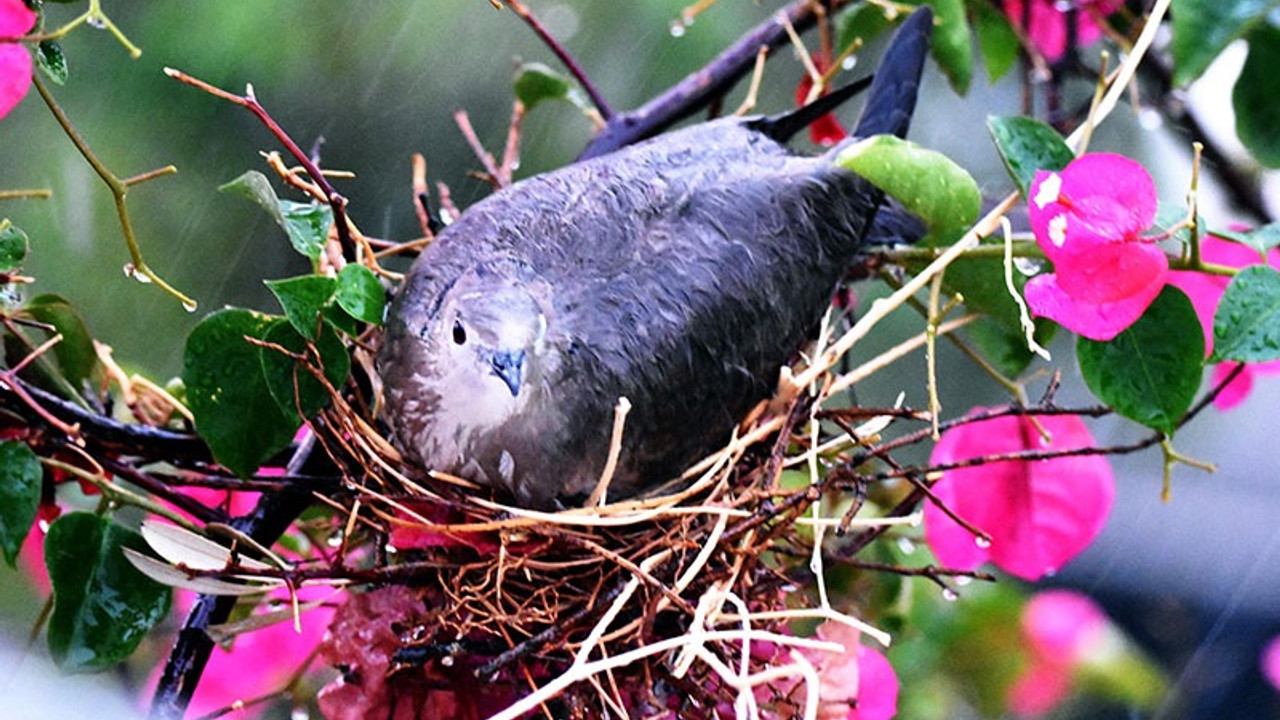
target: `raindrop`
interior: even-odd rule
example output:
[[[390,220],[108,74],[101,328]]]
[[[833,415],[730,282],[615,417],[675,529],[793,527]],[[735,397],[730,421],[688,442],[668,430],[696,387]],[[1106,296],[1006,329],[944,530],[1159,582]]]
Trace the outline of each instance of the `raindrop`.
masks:
[[[851,55],[845,58],[841,63],[842,69],[846,71],[851,70],[857,65],[857,56]]]
[[[85,22],[92,27],[99,29],[106,29],[106,22],[104,18],[96,14],[91,14],[86,18]]]
[[[193,300],[187,300],[182,302],[182,306],[187,312],[192,313],[196,311],[198,307],[198,303]]]
[[[687,24],[683,21],[678,19],[673,21],[670,26],[670,35],[675,38],[683,37],[687,31]]]
[[[1139,122],[1142,128],[1149,131],[1158,129],[1162,127],[1164,123],[1164,119],[1162,113],[1151,107],[1144,107],[1139,111],[1138,118]]]
[[[944,588],[942,595],[943,599],[948,602],[954,602],[958,599],[958,595],[954,589],[948,588]]]
[[[388,555],[394,555],[398,553],[397,549],[394,545],[388,544],[385,546],[385,550]]]
[[[290,720],[309,720],[310,716],[309,711],[304,707],[295,707],[290,714]]]
[[[1044,268],[1044,262],[1035,258],[1018,257],[1013,259],[1014,266],[1022,275],[1030,277],[1036,275]]]
[[[991,547],[991,542],[990,538],[982,536],[976,536],[974,539],[975,545],[979,548],[983,549],[987,549]]]
[[[906,537],[900,537],[898,540],[898,547],[901,552],[905,554],[910,554],[915,552],[916,548],[915,543],[910,539]]]
[[[966,586],[972,583],[973,578],[966,576],[958,576],[953,579],[957,586],[962,587]]]
[[[1062,13],[1068,12],[1075,7],[1075,3],[1071,0],[1056,0],[1053,4],[1054,9]]]
[[[440,664],[444,667],[453,667],[455,662],[455,658],[450,655],[446,655],[440,658]]]
[[[343,541],[343,532],[335,532],[326,539],[326,545],[331,548],[336,548],[341,546]]]

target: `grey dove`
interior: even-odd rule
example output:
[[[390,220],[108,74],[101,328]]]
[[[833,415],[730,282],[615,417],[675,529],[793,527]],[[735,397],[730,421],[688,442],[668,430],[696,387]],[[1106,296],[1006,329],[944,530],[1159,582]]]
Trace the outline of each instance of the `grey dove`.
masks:
[[[608,457],[615,407],[623,396],[631,402],[608,498],[627,497],[678,475],[689,465],[725,444],[746,413],[775,390],[781,368],[812,333],[846,270],[854,262],[883,197],[869,182],[833,164],[835,150],[815,157],[796,155],[782,143],[816,115],[812,108],[779,117],[731,118],[708,121],[516,183],[467,209],[416,260],[390,306],[378,366],[384,387],[385,417],[405,458],[425,469],[448,472],[509,493],[522,507],[551,508],[580,504],[598,485]],[[932,25],[931,13],[920,9],[899,29],[876,74],[854,136],[907,132]]]

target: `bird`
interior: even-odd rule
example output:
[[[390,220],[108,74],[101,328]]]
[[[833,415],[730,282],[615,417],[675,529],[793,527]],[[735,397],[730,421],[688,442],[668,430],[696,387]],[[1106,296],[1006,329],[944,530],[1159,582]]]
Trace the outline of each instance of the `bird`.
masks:
[[[609,500],[630,497],[662,484],[726,443],[743,417],[776,389],[781,369],[813,333],[842,278],[862,247],[884,195],[869,182],[833,162],[842,145],[814,157],[791,151],[785,141],[843,97],[827,98],[781,116],[728,117],[694,124],[618,150],[514,183],[467,208],[415,260],[389,306],[377,362],[384,398],[383,415],[395,444],[410,464],[455,475],[504,493],[519,507],[553,510],[581,505],[600,484],[610,457],[616,407],[623,397],[629,403],[607,488]],[[903,21],[874,76],[853,138],[883,133],[904,136],[912,115],[933,20],[926,7]]]

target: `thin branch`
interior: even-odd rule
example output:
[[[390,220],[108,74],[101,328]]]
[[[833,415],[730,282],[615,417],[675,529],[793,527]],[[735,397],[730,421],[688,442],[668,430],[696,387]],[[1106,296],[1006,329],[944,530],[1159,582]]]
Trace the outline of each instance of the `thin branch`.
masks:
[[[568,52],[549,32],[533,13],[519,0],[504,0],[505,4],[522,19],[557,57],[567,70],[578,82],[604,120],[608,121],[614,114],[612,109],[572,56]]]

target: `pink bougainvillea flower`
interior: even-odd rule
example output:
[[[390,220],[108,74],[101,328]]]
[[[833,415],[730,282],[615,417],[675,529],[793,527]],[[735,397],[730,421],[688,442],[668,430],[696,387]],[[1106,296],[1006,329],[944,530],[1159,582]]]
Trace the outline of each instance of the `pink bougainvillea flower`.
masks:
[[[847,624],[835,621],[826,621],[817,628],[815,634],[818,639],[842,645],[844,653],[814,649],[801,651],[814,666],[819,678],[817,718],[821,720],[887,720],[896,714],[899,684],[892,666],[880,652],[861,644],[859,631]],[[807,687],[798,677],[787,676],[756,689],[757,700],[770,706],[770,711],[761,717],[799,717],[806,714]],[[752,643],[752,655],[778,667],[790,663],[790,652],[776,644]],[[718,717],[730,718],[738,716],[732,707],[727,705],[718,709]]]
[[[1081,46],[1090,44],[1101,38],[1102,30],[1093,18],[1093,13],[1104,17],[1112,13],[1123,4],[1123,0],[1080,0],[1065,3],[1060,0],[1031,0],[1029,24],[1026,34],[1037,50],[1050,62],[1060,59],[1067,50],[1069,10],[1073,4],[1076,9],[1076,45]],[[1004,10],[1006,15],[1015,26],[1023,27],[1024,7],[1022,0],[1004,0]]]
[[[1105,647],[1109,630],[1107,617],[1092,599],[1080,593],[1069,590],[1051,590],[1037,594],[1024,608],[1021,624],[1029,655],[1028,665],[1010,688],[1007,700],[1008,708],[1013,714],[1024,717],[1037,717],[1047,714],[1063,700],[1070,690],[1075,669],[1091,655]]]
[[[1191,300],[1201,322],[1206,342],[1206,357],[1213,352],[1213,323],[1218,304],[1231,278],[1192,271],[1170,271],[1168,282],[1184,291]],[[1258,252],[1241,244],[1210,235],[1201,238],[1201,258],[1207,262],[1238,268],[1261,263],[1261,257]],[[1280,361],[1246,365],[1236,378],[1215,397],[1214,404],[1219,411],[1229,410],[1244,401],[1252,389],[1255,377],[1259,375],[1280,373]],[[1214,368],[1213,383],[1218,384],[1235,369],[1236,363],[1220,363]],[[1273,249],[1268,255],[1269,265],[1280,269],[1280,249]],[[1232,230],[1243,231],[1243,227],[1233,227]]]
[[[22,44],[8,42],[0,42],[0,119],[5,116],[26,96],[32,81],[32,59],[30,51]],[[0,0],[0,38],[13,38],[26,34],[36,22],[36,14],[26,6],[23,0]]]
[[[1280,635],[1271,640],[1264,646],[1260,658],[1260,663],[1263,676],[1276,690],[1280,692]]]
[[[1106,459],[1100,456],[1070,456],[1032,461],[1001,461],[947,470],[932,488],[938,499],[960,517],[990,535],[990,543],[981,542],[932,502],[924,509],[925,539],[941,564],[960,569],[973,569],[989,559],[1008,573],[1033,581],[1056,571],[1087,547],[1104,525],[1114,500],[1114,476]],[[1052,438],[1046,443],[1034,423],[1026,417],[1006,416],[962,424],[945,432],[931,454],[931,465],[961,462],[979,457],[1030,450],[1049,451],[1090,447],[1095,444],[1082,420],[1076,416],[1042,416],[1036,420]]]
[[[1037,242],[1054,266],[1054,272],[1037,276],[1028,281],[1024,294],[1033,314],[1054,320],[1076,333],[1094,340],[1110,340],[1138,319],[1159,293],[1168,275],[1168,261],[1163,251],[1141,235],[1153,222],[1158,204],[1153,180],[1140,164],[1123,156],[1098,152],[1076,158],[1060,172],[1038,171],[1030,189],[1029,219]]]

